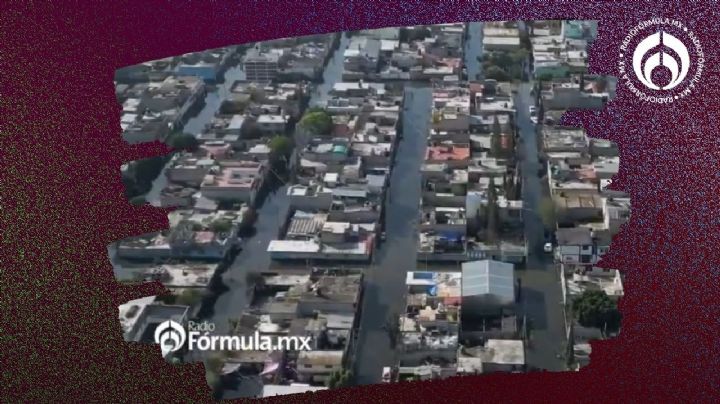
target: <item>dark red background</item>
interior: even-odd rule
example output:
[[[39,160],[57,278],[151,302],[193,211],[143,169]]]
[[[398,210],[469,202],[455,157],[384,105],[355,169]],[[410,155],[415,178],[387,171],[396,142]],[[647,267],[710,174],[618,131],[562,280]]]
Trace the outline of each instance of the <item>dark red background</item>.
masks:
[[[0,7],[0,209],[2,241],[0,254],[2,398],[15,402],[61,400],[84,401],[209,401],[209,392],[201,365],[172,366],[163,361],[156,346],[124,343],[116,314],[118,304],[161,290],[155,284],[142,288],[119,288],[105,250],[111,241],[167,227],[166,212],[148,206],[132,207],[124,197],[119,171],[123,162],[166,152],[162,145],[129,147],[120,137],[118,106],[112,81],[116,68],[172,55],[263,39],[364,28],[477,20],[600,19],[599,37],[590,54],[591,71],[615,75],[620,41],[636,23],[655,16],[676,17],[697,34],[705,48],[706,68],[696,93],[672,105],[645,104],[623,87],[604,111],[573,114],[569,120],[587,127],[592,136],[611,139],[620,145],[622,164],[613,186],[627,190],[632,195],[632,219],[616,237],[604,265],[626,272],[626,294],[620,303],[624,318],[621,337],[593,345],[592,363],[580,372],[496,375],[334,390],[304,397],[323,401],[392,400],[435,401],[562,400],[585,401],[624,401],[640,399],[717,402],[720,385],[719,302],[720,235],[718,112],[718,12],[715,3],[661,2],[543,3],[500,5],[475,2],[387,1],[301,2],[214,2],[158,1],[64,2],[48,3],[5,0]]]

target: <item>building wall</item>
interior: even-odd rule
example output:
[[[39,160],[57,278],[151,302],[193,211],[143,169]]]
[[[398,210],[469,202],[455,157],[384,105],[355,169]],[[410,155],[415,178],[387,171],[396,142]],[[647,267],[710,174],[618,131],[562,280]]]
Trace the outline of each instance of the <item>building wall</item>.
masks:
[[[160,198],[161,207],[166,208],[170,207],[185,208],[191,207],[193,202],[190,196],[185,197],[172,195],[161,195]]]
[[[244,202],[249,203],[253,203],[256,194],[255,190],[250,188],[236,188],[212,186],[205,186],[200,188],[203,196],[209,199]]]
[[[171,182],[176,182],[200,185],[208,171],[208,168],[204,167],[187,168],[175,167],[170,167],[165,171],[166,175]]]
[[[332,221],[356,223],[374,223],[378,221],[380,216],[380,209],[374,211],[370,209],[365,210],[343,211],[334,210],[330,211],[328,216],[328,220]]]
[[[132,144],[150,142],[161,140],[161,137],[156,132],[150,131],[125,131],[121,134],[123,138],[127,143]]]
[[[332,203],[332,194],[328,193],[322,193],[314,196],[294,195],[290,195],[289,198],[291,208],[301,210],[328,210]]]
[[[433,349],[425,348],[414,351],[403,351],[400,355],[400,361],[403,366],[418,366],[423,365],[428,357],[435,359],[444,359],[448,361],[456,361],[457,357],[457,349],[456,347],[452,349]]]
[[[564,78],[569,74],[569,70],[568,66],[564,65],[556,65],[552,66],[538,66],[534,68],[534,76],[550,75],[554,78]]]
[[[446,194],[438,194],[434,192],[430,191],[423,191],[423,205],[434,206],[461,207],[466,208],[466,196],[458,196]],[[473,210],[472,215],[474,216],[476,212]],[[470,216],[468,213],[468,217]]]

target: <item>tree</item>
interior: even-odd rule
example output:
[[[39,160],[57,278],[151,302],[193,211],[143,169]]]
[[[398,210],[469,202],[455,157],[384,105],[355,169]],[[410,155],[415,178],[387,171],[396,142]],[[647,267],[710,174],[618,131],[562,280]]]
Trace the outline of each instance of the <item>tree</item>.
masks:
[[[514,197],[514,185],[512,179],[513,178],[508,178],[507,173],[503,173],[503,186],[505,194],[508,199],[513,199]]]
[[[598,328],[604,332],[608,331],[614,332],[619,329],[621,321],[621,315],[616,305],[603,290],[586,290],[572,302],[572,310],[581,326]]]
[[[329,114],[324,110],[317,108],[312,108],[308,110],[300,121],[300,126],[316,135],[329,135],[332,130],[333,121]]]
[[[500,81],[509,81],[510,77],[508,73],[503,69],[495,65],[491,65],[484,69],[484,73],[486,79],[490,79]]]
[[[291,157],[294,146],[291,138],[283,135],[276,135],[269,141],[270,155],[270,162],[273,169],[279,170],[287,168],[286,165],[287,160]]]
[[[206,372],[206,380],[212,391],[214,395],[218,395],[221,391],[222,387],[222,379],[221,375],[222,369],[224,365],[224,360],[220,353],[214,352],[209,355],[204,364]]]
[[[498,232],[498,214],[497,197],[495,188],[494,181],[490,181],[490,185],[488,189],[488,198],[487,221],[487,238],[489,242],[494,242],[497,240]]]
[[[190,134],[179,134],[170,138],[169,145],[175,149],[179,149],[186,150],[193,152],[197,151],[199,147],[199,142],[196,137]]]
[[[519,64],[525,61],[529,55],[531,53],[527,50],[529,49],[521,48],[510,53],[510,57],[512,61],[513,64]]]
[[[144,195],[139,195],[134,197],[133,196],[130,200],[130,203],[134,205],[142,205],[146,203],[147,202]]]
[[[143,194],[150,190],[152,183],[159,175],[165,163],[165,159],[164,156],[157,156],[140,160],[134,163],[134,178],[127,182],[134,184],[133,191],[136,193],[128,196],[131,197]]]
[[[184,290],[179,294],[178,294],[174,304],[192,306],[199,302],[203,296],[203,292],[196,289],[189,288]]]
[[[255,209],[251,207],[248,207],[243,214],[242,220],[239,229],[239,235],[243,236],[247,235],[251,232],[254,223],[257,218],[257,213]]]
[[[557,212],[555,203],[553,199],[549,197],[545,197],[541,202],[539,208],[539,214],[544,225],[547,230],[554,230],[556,226],[557,217]]]
[[[272,156],[279,158],[283,157],[287,159],[292,155],[293,148],[294,146],[291,138],[286,136],[280,135],[276,135],[270,140],[269,145],[270,151]]]
[[[502,140],[501,135],[502,129],[497,115],[495,115],[493,124],[492,128],[491,147],[491,154],[495,157],[500,157],[502,153],[503,148],[502,147]]]
[[[157,296],[156,299],[162,303],[167,305],[171,305],[175,304],[177,299],[177,295],[171,292],[169,293],[164,293]]]
[[[209,228],[212,231],[216,233],[225,233],[229,232],[232,228],[232,226],[233,226],[231,221],[226,219],[217,219],[210,223]]]
[[[536,76],[536,80],[541,81],[552,81],[554,77],[554,76],[552,73],[548,72],[544,72],[537,75]]]
[[[339,371],[333,372],[327,382],[327,387],[332,388],[337,388],[350,386],[353,376],[352,371],[343,369]]]

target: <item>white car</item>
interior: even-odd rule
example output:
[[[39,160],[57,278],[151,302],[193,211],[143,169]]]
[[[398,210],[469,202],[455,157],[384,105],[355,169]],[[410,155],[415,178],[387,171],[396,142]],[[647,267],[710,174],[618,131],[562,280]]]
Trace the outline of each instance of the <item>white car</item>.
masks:
[[[553,247],[552,243],[548,242],[544,244],[544,252],[547,253],[552,253],[553,251]]]
[[[536,107],[534,106],[529,106],[529,112],[531,116],[534,116],[536,112]]]
[[[531,115],[530,120],[533,124],[537,124],[538,122],[538,120],[536,116],[532,116]]]

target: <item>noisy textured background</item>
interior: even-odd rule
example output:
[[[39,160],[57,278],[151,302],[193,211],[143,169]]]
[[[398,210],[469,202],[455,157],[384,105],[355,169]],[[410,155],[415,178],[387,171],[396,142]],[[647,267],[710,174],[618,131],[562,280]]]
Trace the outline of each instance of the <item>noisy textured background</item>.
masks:
[[[324,32],[476,20],[599,19],[599,36],[590,52],[590,71],[616,76],[618,51],[623,38],[636,23],[654,17],[674,17],[698,34],[705,52],[705,70],[695,93],[671,105],[646,104],[619,84],[617,98],[601,112],[580,111],[567,114],[568,122],[585,126],[591,136],[618,142],[622,163],[612,188],[628,190],[632,198],[632,219],[615,238],[602,266],[621,269],[626,275],[622,331],[618,338],[594,344],[591,364],[579,372],[487,375],[438,381],[357,387],[299,396],[299,400],[330,401],[520,401],[626,401],[640,399],[717,402],[720,388],[720,295],[718,291],[720,255],[720,196],[718,122],[718,9],[714,2],[522,2],[341,1],[307,2],[69,1],[54,3],[4,0],[0,5],[0,255],[0,329],[3,399],[13,402],[63,400],[117,402],[211,401],[202,365],[171,366],[163,361],[156,346],[124,343],[117,317],[118,304],[163,290],[159,284],[122,288],[115,280],[105,247],[116,240],[166,228],[168,211],[146,206],[132,206],[124,197],[119,168],[124,162],[169,152],[162,144],[129,146],[122,139],[112,77],[117,68],[159,58],[239,43]]]

